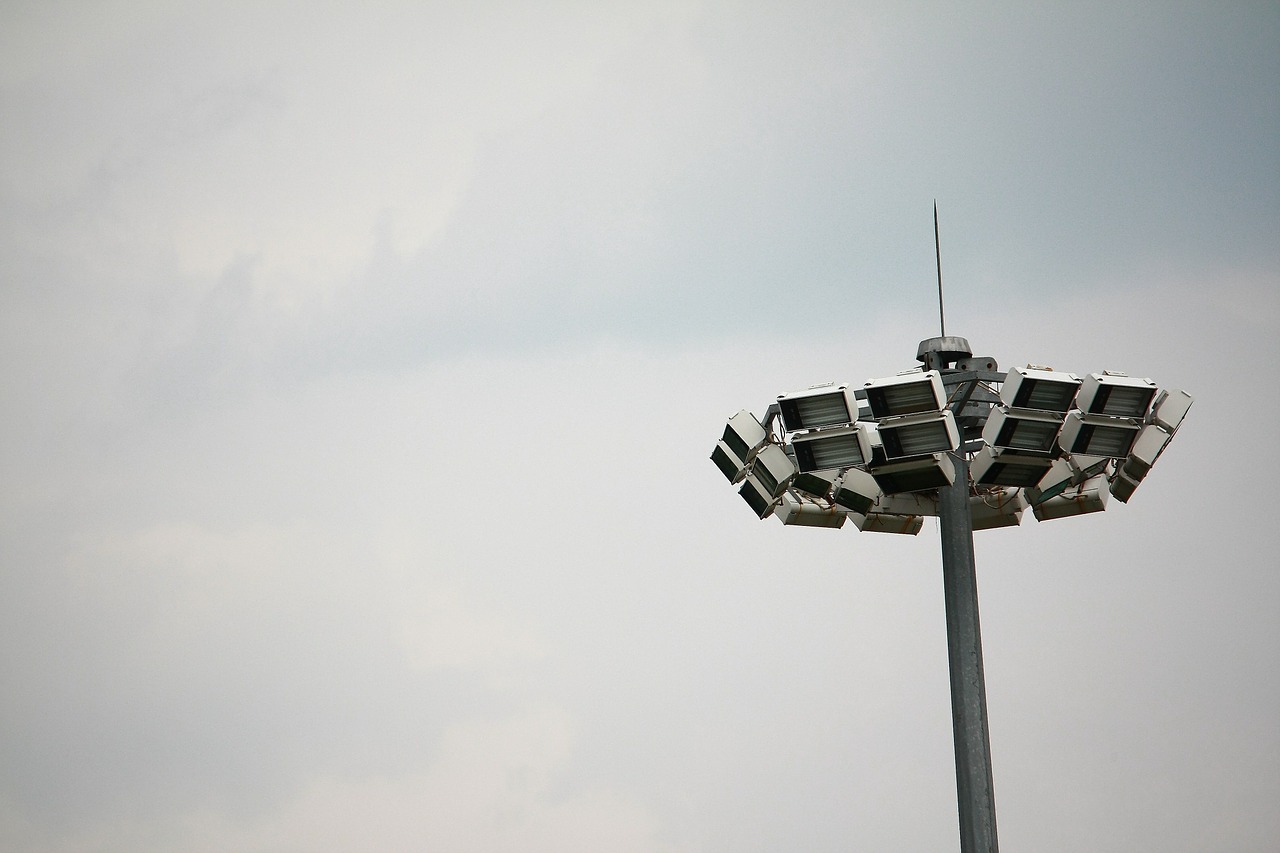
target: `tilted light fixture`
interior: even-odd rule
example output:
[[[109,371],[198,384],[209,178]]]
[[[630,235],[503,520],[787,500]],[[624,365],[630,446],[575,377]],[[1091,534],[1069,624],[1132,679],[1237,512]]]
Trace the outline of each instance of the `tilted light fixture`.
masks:
[[[850,424],[856,420],[858,415],[858,406],[853,392],[845,385],[836,386],[830,383],[801,391],[780,395],[777,400],[784,429],[789,432]]]
[[[891,377],[869,381],[865,386],[866,396],[873,418],[880,419],[896,416],[940,411],[946,404],[946,393],[938,370],[910,371]]]

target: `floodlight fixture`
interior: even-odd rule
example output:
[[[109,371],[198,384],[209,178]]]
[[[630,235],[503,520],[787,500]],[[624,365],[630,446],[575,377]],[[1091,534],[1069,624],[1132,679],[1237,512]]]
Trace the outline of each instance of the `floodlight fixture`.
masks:
[[[791,444],[799,470],[803,472],[843,468],[864,464],[870,455],[864,455],[860,433],[867,431],[872,425],[855,425],[805,432],[793,435]]]
[[[868,514],[884,493],[872,475],[858,468],[852,468],[845,471],[833,488],[832,495],[834,502],[847,509],[860,514]]]
[[[1032,509],[1037,521],[1044,521],[1080,515],[1105,510],[1109,493],[1108,481],[1106,475],[1097,475],[1078,485],[1064,491],[1058,495],[1034,505]]]
[[[1071,408],[1081,384],[1080,378],[1070,373],[1056,372],[1048,369],[1029,366],[1025,368],[1013,368],[1007,374],[1000,390],[1000,399],[1003,404],[1010,407],[1065,413]]]
[[[1015,487],[1009,487],[992,491],[971,495],[969,499],[969,505],[972,529],[979,530],[992,529],[1019,525],[1024,511],[1029,506],[1022,489]]]
[[[1120,466],[1120,470],[1136,483],[1144,478],[1173,437],[1160,425],[1154,422],[1146,425],[1139,432],[1128,455]]]
[[[830,499],[831,492],[839,478],[840,472],[836,471],[806,472],[798,473],[792,481],[790,487],[817,498]]]
[[[1135,417],[1118,417],[1096,414],[1086,414],[1074,409],[1067,414],[1059,438],[1060,447],[1068,453],[1120,458],[1128,454],[1143,423]]]
[[[926,456],[895,462],[890,462],[868,469],[876,482],[885,493],[892,494],[906,492],[926,491],[951,485],[955,480],[956,475],[955,466],[949,453],[935,453]]]
[[[1056,448],[1055,441],[1063,421],[1063,414],[1056,412],[1000,405],[992,408],[982,432],[983,441],[991,447],[1004,448],[1029,453],[1052,454]]]
[[[757,454],[752,464],[749,476],[756,478],[763,489],[772,499],[781,495],[797,472],[796,466],[779,445],[767,443]]]
[[[874,380],[866,383],[865,388],[868,403],[873,417],[880,419],[889,417],[939,411],[945,407],[947,398],[940,372],[936,370],[923,371],[912,371],[892,377]]]
[[[784,429],[788,432],[846,425],[854,422],[858,415],[858,405],[853,392],[847,385],[836,385],[830,383],[801,391],[780,395],[777,400]]]
[[[1128,376],[1122,373],[1105,371],[1091,374],[1083,380],[1076,399],[1077,408],[1088,414],[1107,415],[1118,417],[1144,418],[1159,388],[1149,379],[1141,379]]]
[[[755,454],[768,440],[768,433],[760,423],[751,413],[744,409],[737,413],[728,420],[721,439],[710,457],[730,482],[737,483],[744,475]]]
[[[898,416],[884,419],[878,423],[877,429],[886,459],[890,461],[899,460],[929,454],[951,452],[959,447],[959,433],[954,416],[950,410]]]
[[[880,532],[907,535],[917,535],[923,527],[923,518],[919,516],[901,515],[885,513],[875,513],[865,516],[852,515],[856,525],[863,532]]]
[[[1150,422],[1158,425],[1172,435],[1176,432],[1193,402],[1193,398],[1186,392],[1179,389],[1169,391],[1161,391],[1156,398],[1149,418]]]
[[[825,506],[784,493],[774,511],[774,515],[781,520],[783,524],[837,529],[843,526],[848,515],[840,509],[830,506]]]
[[[1109,482],[1109,492],[1124,504],[1128,502],[1141,481],[1141,477],[1130,477],[1124,469],[1118,469]]]
[[[1053,460],[1046,455],[1025,453],[1014,450],[984,447],[970,461],[970,477],[975,484],[1020,487],[1036,486],[1053,465]]]
[[[1039,482],[1025,490],[1027,498],[1033,506],[1057,496],[1073,486],[1078,485],[1100,474],[1110,475],[1115,461],[1109,457],[1090,456],[1081,454],[1075,454],[1054,460],[1051,466]]]
[[[873,512],[879,514],[907,516],[936,517],[939,513],[938,495],[927,492],[905,492],[907,493],[883,494],[875,501]]]
[[[754,474],[746,474],[738,493],[755,513],[757,517],[762,519],[767,517],[772,513],[776,497],[771,492]]]

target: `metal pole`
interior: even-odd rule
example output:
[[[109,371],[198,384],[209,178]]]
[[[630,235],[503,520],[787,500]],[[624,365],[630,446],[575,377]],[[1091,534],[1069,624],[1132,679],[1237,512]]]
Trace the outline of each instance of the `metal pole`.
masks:
[[[940,489],[939,512],[951,690],[961,848],[962,853],[997,853],[998,849],[978,605],[975,562],[969,504],[969,475],[964,453],[951,454],[956,470],[955,484]]]

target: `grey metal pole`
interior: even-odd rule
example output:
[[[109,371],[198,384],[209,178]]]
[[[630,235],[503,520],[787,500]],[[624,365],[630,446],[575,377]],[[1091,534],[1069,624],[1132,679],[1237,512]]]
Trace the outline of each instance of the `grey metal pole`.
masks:
[[[978,604],[975,562],[969,502],[969,475],[964,453],[951,454],[956,470],[955,483],[940,489],[939,512],[950,675],[961,848],[962,853],[997,853],[998,848]]]

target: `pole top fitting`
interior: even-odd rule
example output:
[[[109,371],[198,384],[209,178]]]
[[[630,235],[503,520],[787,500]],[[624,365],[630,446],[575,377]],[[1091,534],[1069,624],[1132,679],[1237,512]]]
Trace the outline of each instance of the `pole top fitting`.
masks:
[[[961,359],[972,356],[972,351],[969,343],[966,338],[955,336],[942,336],[924,340],[918,345],[917,360],[923,363],[927,370],[944,368]]]

